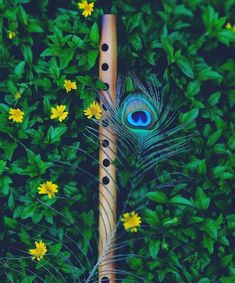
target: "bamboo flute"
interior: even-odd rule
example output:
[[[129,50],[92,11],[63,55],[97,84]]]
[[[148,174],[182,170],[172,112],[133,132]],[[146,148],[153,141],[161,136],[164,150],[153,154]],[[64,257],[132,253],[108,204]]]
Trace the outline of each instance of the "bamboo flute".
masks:
[[[99,283],[115,283],[115,269],[114,254],[115,236],[114,236],[116,224],[116,212],[117,190],[115,182],[116,178],[116,170],[112,162],[115,158],[116,148],[116,140],[108,125],[103,123],[99,126],[100,140],[101,141],[99,155],[99,162],[104,166],[100,166],[99,171]],[[115,104],[116,100],[117,63],[117,43],[116,20],[116,16],[111,14],[106,14],[102,16],[100,48],[99,77],[101,81],[107,84],[108,91],[101,91],[101,95],[104,95],[109,102]],[[105,110],[103,106],[103,113]]]

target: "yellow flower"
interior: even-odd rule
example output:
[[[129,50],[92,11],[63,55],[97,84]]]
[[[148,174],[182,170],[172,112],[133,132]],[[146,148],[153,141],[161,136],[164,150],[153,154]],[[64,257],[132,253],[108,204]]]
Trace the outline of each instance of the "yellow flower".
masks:
[[[61,106],[56,106],[56,108],[52,107],[51,110],[51,119],[55,119],[58,118],[59,122],[61,122],[67,117],[68,113],[68,112],[65,111],[66,107],[65,105],[59,105]]]
[[[66,80],[65,78],[64,82],[64,86],[66,90],[67,93],[73,89],[76,90],[77,88],[76,82],[72,82],[71,80]]]
[[[121,219],[122,223],[123,221],[123,225],[125,229],[126,230],[132,232],[137,232],[137,228],[140,226],[141,222],[141,218],[138,214],[133,211],[134,212],[128,213],[124,213],[123,217]]]
[[[13,39],[16,35],[16,33],[12,31],[9,31],[8,36],[9,39]]]
[[[82,15],[84,15],[86,17],[92,14],[92,13],[94,9],[94,3],[92,2],[93,3],[88,3],[87,0],[84,0],[80,3],[78,3],[78,8],[82,10],[83,10]]]
[[[15,95],[16,100],[17,99],[21,98],[21,96],[20,92],[17,92]]]
[[[9,113],[9,117],[8,119],[18,123],[22,123],[24,114],[25,113],[18,108],[16,109],[10,108]]]
[[[47,194],[50,199],[53,197],[55,197],[55,193],[59,192],[58,191],[58,185],[55,184],[50,181],[48,181],[42,184],[38,187],[38,193],[41,194]]]
[[[96,119],[101,119],[101,116],[102,110],[98,103],[96,102],[92,102],[88,108],[84,110],[84,115],[87,116],[88,119],[91,119],[94,115]]]
[[[47,249],[45,244],[41,239],[40,242],[35,241],[35,244],[36,248],[34,249],[29,249],[29,254],[32,255],[32,259],[38,258],[36,259],[39,261],[43,258],[47,251]]]

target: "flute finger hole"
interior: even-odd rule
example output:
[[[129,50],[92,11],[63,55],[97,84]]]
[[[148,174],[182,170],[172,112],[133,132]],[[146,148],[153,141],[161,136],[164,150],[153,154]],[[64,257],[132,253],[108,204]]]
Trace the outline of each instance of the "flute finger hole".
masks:
[[[103,162],[104,167],[109,167],[110,165],[110,160],[108,159],[104,159]]]
[[[102,146],[106,148],[109,146],[109,141],[106,139],[105,138],[102,142]]]
[[[106,51],[110,48],[109,47],[105,42],[104,45],[103,43],[101,47],[102,51]]]
[[[110,282],[108,277],[104,277],[101,279],[101,283],[109,283]]]
[[[101,67],[103,71],[104,71],[108,70],[109,66],[107,63],[103,63]]]
[[[106,176],[102,178],[102,183],[105,185],[109,184],[110,181],[108,177]]]
[[[109,84],[108,83],[104,83],[106,87],[105,91],[106,90],[110,89],[109,88]]]

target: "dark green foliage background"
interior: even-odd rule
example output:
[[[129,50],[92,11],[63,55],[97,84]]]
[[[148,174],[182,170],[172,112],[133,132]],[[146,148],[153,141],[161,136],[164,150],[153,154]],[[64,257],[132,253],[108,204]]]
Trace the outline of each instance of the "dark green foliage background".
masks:
[[[90,178],[85,182],[76,169],[89,164],[86,155],[76,149],[81,144],[83,149],[97,156],[98,149],[82,136],[86,125],[94,124],[83,116],[83,110],[95,97],[90,87],[99,89],[103,86],[98,80],[98,45],[99,39],[98,25],[101,14],[113,12],[118,15],[118,25],[119,69],[134,71],[140,78],[154,73],[161,92],[175,95],[175,105],[180,107],[179,124],[194,118],[194,122],[186,132],[198,133],[192,138],[191,151],[159,169],[159,174],[180,170],[192,180],[164,191],[149,190],[147,185],[142,190],[145,205],[140,212],[144,225],[155,226],[160,231],[155,239],[146,238],[139,247],[129,247],[131,251],[149,258],[129,257],[125,268],[150,282],[189,282],[206,283],[210,282],[235,283],[234,251],[232,245],[235,229],[234,196],[235,137],[234,128],[235,78],[235,32],[225,29],[226,22],[235,23],[235,1],[204,0],[160,1],[113,1],[107,2],[97,1],[93,15],[85,19],[77,8],[75,1],[21,0],[0,1],[0,53],[0,137],[0,211],[1,215],[0,250],[0,282],[41,282],[31,273],[36,271],[47,283],[56,280],[49,272],[45,274],[42,263],[33,263],[27,255],[28,249],[33,247],[35,240],[43,239],[48,247],[48,255],[44,258],[52,264],[48,268],[52,273],[54,265],[69,283],[75,278],[79,283],[81,269],[71,268],[67,258],[73,261],[71,251],[77,249],[64,234],[68,235],[87,252],[88,244],[93,246],[92,230],[96,229],[97,197],[95,181]],[[37,194],[38,184],[50,179],[59,185],[58,197],[50,200]],[[50,119],[50,108],[58,104],[65,104],[70,115],[61,123]],[[8,120],[9,107],[19,108],[25,112],[24,123],[17,125]],[[78,89],[67,94],[63,86],[65,78],[77,81]],[[8,39],[8,31],[17,32],[13,40]],[[121,282],[136,282],[130,275]],[[58,282],[64,282],[59,274],[55,273]],[[19,100],[14,97],[19,90],[22,95]],[[91,166],[96,173],[97,167],[94,162]],[[81,231],[88,241],[81,237]],[[59,243],[58,239],[70,249]]]

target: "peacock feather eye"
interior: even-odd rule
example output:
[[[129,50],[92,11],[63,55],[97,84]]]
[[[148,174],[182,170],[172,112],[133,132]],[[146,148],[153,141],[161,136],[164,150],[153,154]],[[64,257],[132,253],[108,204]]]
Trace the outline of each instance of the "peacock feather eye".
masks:
[[[155,106],[154,107],[154,102],[144,95],[139,93],[132,93],[134,94],[129,94],[124,100],[121,105],[120,111],[121,119],[124,125],[128,127],[131,130],[138,133],[138,131],[143,132],[143,131],[152,130],[156,124],[157,120],[157,110]]]

